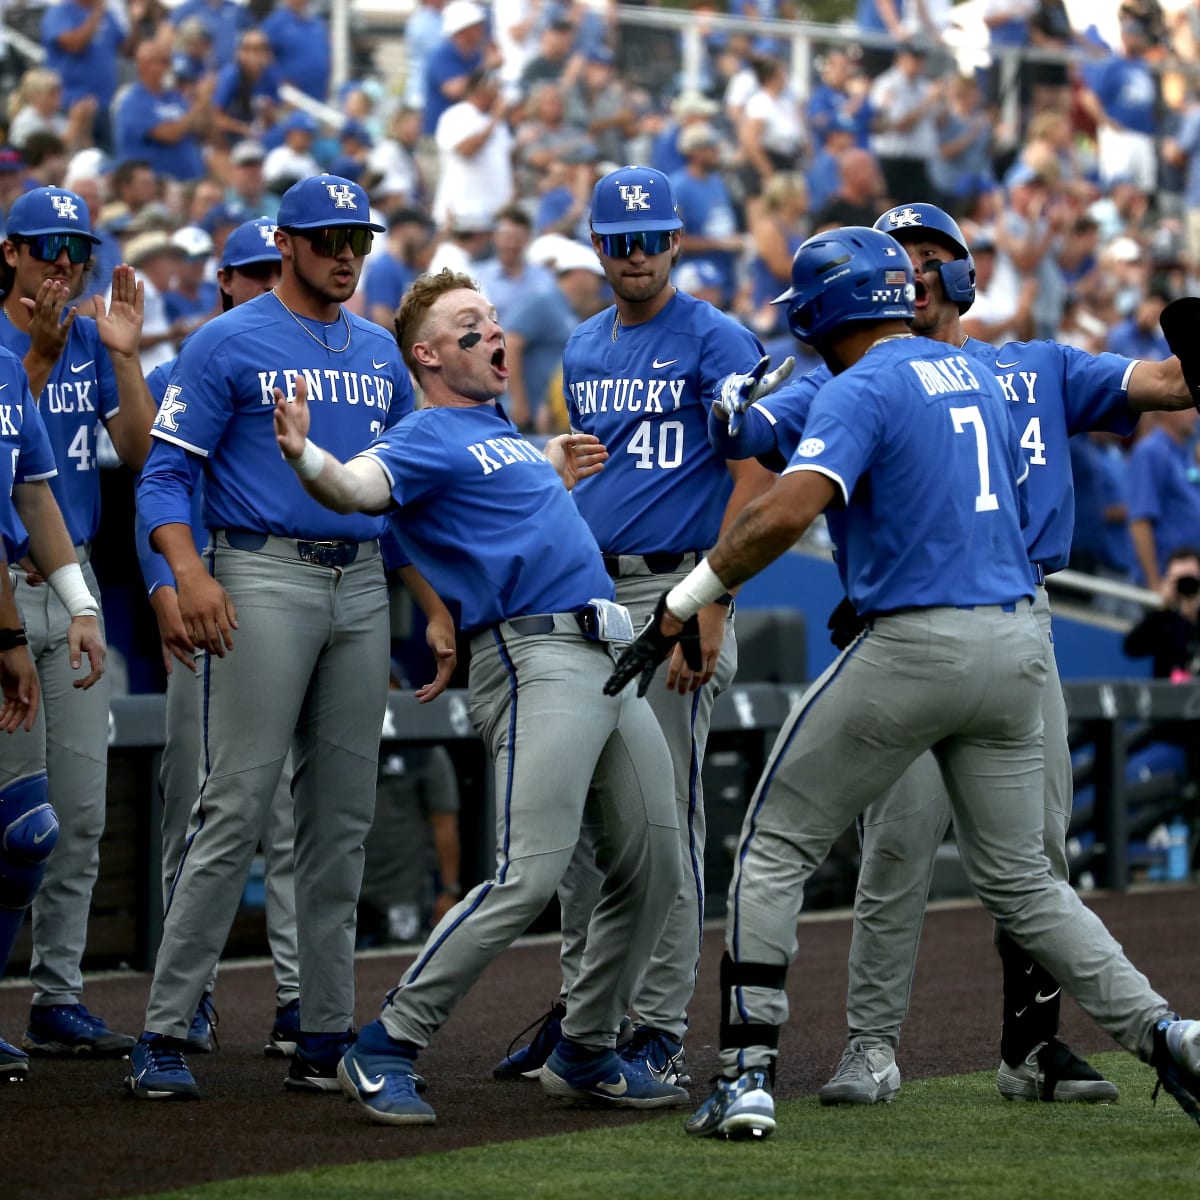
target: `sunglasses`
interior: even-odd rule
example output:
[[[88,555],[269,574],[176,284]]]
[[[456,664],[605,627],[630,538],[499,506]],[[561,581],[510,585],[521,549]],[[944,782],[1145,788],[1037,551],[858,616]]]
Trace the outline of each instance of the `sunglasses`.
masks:
[[[345,246],[349,245],[354,256],[359,257],[370,251],[373,244],[373,230],[360,226],[336,226],[309,230],[300,230],[292,231],[308,241],[316,254],[326,257],[336,257]]]
[[[598,235],[602,252],[606,257],[617,258],[627,258],[632,254],[635,247],[641,247],[647,256],[654,256],[665,252],[670,249],[674,231],[664,230],[655,231],[638,231],[627,233]]]
[[[11,236],[10,240],[16,244],[24,244],[29,247],[30,256],[42,262],[55,262],[65,249],[71,264],[85,264],[91,260],[94,244],[88,239],[80,236],[67,234],[44,234],[28,238]]]

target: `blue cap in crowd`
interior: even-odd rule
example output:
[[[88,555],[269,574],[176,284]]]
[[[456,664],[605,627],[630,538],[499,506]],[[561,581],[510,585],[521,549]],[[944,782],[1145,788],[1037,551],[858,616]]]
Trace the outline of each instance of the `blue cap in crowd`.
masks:
[[[277,221],[266,217],[261,217],[252,221],[245,222],[229,233],[225,241],[220,262],[221,269],[232,269],[263,262],[276,262],[282,259],[274,240]]]
[[[611,172],[599,180],[594,188],[591,206],[591,227],[599,235],[661,230],[674,230],[682,228],[683,223],[677,212],[671,184],[665,174],[652,168],[629,165]]]
[[[333,174],[322,174],[304,179],[291,186],[283,195],[278,211],[277,223],[281,228],[302,230],[338,226],[364,226],[378,232],[385,232],[385,227],[370,220],[369,200],[363,188],[351,180]]]
[[[205,214],[200,223],[201,227],[212,236],[219,227],[236,225],[245,221],[248,216],[247,210],[236,204],[222,202],[212,206]]]
[[[673,282],[682,291],[688,294],[694,294],[703,288],[721,288],[725,285],[722,274],[715,264],[705,258],[683,262],[673,273]]]
[[[293,131],[300,131],[315,135],[320,129],[319,123],[308,113],[301,110],[296,110],[289,114],[278,126],[279,131],[285,135]]]
[[[338,136],[342,139],[353,138],[365,146],[371,146],[373,142],[371,135],[367,128],[362,122],[352,119],[348,119],[343,124]]]
[[[85,201],[74,192],[54,187],[41,187],[23,194],[14,201],[7,216],[6,228],[8,236],[33,237],[44,235],[71,234],[81,236],[97,244],[102,240],[92,232],[89,212]]]

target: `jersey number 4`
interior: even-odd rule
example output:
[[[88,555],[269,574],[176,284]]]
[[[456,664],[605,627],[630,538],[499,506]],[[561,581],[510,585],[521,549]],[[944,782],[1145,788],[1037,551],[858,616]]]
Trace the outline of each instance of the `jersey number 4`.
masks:
[[[965,407],[949,409],[956,433],[964,433],[969,426],[973,431],[975,436],[980,488],[975,500],[975,512],[995,511],[1000,507],[997,495],[990,490],[990,470],[987,432],[978,407],[973,405]]]

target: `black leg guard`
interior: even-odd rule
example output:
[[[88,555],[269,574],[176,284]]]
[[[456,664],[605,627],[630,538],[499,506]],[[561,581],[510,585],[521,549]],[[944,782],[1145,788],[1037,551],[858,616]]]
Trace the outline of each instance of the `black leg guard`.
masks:
[[[787,966],[763,963],[735,962],[727,951],[722,957],[720,968],[721,1018],[719,1042],[721,1049],[738,1049],[749,1046],[778,1047],[779,1026],[762,1024],[730,1023],[734,988],[751,987],[783,990],[786,980]],[[773,1060],[769,1068],[770,1082],[774,1084],[775,1067]]]
[[[1003,969],[1003,1015],[1001,1053],[1003,1060],[1011,1066],[1020,1065],[1037,1044],[1054,1040],[1060,1025],[1061,990],[1057,981],[1004,931],[1000,929],[996,941]]]

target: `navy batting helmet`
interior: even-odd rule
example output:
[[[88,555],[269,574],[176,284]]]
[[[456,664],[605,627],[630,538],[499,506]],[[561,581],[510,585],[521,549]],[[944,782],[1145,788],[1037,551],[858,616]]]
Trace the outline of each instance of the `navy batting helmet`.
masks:
[[[965,313],[975,300],[976,269],[973,259],[967,247],[961,228],[948,213],[934,205],[925,202],[895,206],[882,214],[874,224],[874,228],[891,235],[902,242],[911,235],[940,243],[954,254],[954,261],[941,264],[939,272],[944,292],[948,300],[957,304],[961,313]]]
[[[907,254],[894,238],[873,228],[852,226],[813,235],[799,247],[792,262],[792,286],[771,303],[786,305],[787,322],[792,333],[801,343],[812,344],[826,339],[837,327],[849,322],[913,318],[915,293],[913,273]]]

